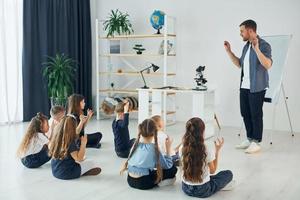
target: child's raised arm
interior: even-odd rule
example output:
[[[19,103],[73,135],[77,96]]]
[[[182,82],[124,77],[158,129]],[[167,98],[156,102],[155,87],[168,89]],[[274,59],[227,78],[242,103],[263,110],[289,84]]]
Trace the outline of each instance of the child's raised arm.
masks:
[[[124,113],[128,113],[129,111],[129,103],[130,102],[126,101],[124,107]]]
[[[76,134],[79,135],[85,124],[87,120],[87,117],[83,115],[80,115],[80,121],[76,129]]]
[[[171,154],[171,148],[173,140],[173,139],[168,136],[167,137],[165,142],[166,152],[166,153],[169,157]]]
[[[123,120],[122,120],[118,122],[121,127],[125,127],[129,125],[129,113],[124,113],[124,117]]]
[[[86,125],[92,117],[94,113],[93,110],[89,109],[87,111],[87,119],[85,123]]]
[[[182,144],[182,142],[180,143],[176,146],[174,150],[176,154],[177,153],[179,152],[179,149]]]
[[[209,169],[210,169],[210,173],[213,174],[216,172],[218,164],[219,154],[220,151],[224,143],[224,138],[220,139],[216,139],[218,140],[214,142],[215,146],[215,151],[216,149],[215,155],[215,159],[212,161],[208,163]]]
[[[122,121],[119,121],[120,124],[118,124],[122,127],[125,127],[129,125],[129,102],[126,102],[124,106],[124,117]]]

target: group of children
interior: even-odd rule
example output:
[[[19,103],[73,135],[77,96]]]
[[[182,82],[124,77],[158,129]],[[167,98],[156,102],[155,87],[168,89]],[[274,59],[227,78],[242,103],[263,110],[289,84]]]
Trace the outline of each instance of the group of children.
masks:
[[[85,175],[96,175],[101,172],[101,168],[97,166],[94,162],[85,158],[86,147],[100,148],[100,141],[103,135],[99,132],[90,134],[84,134],[84,130],[94,111],[88,110],[88,115],[84,117],[83,110],[85,106],[85,101],[83,95],[73,94],[68,99],[68,111],[66,115],[65,108],[61,106],[53,106],[50,111],[51,118],[49,122],[47,117],[41,113],[39,113],[30,121],[29,126],[20,144],[17,154],[24,166],[31,168],[37,168],[51,160],[52,173],[56,178],[63,179],[73,179]]]
[[[215,174],[218,166],[219,153],[224,143],[224,139],[218,139],[212,148],[204,143],[205,126],[204,122],[199,118],[193,118],[187,121],[185,133],[180,144],[174,149],[172,149],[172,140],[168,135],[163,132],[164,122],[160,116],[154,116],[149,119],[145,119],[142,123],[138,125],[138,133],[137,138],[130,139],[129,127],[129,102],[125,101],[118,104],[115,108],[116,116],[112,123],[112,127],[114,138],[115,153],[119,157],[127,159],[120,173],[127,171],[127,181],[130,187],[143,190],[149,189],[159,186],[172,185],[176,180],[177,168],[180,164],[182,171],[182,189],[185,194],[196,197],[208,197],[220,190],[230,190],[234,184],[232,172],[228,170]],[[85,106],[84,97],[80,95],[75,94],[69,97],[68,104],[68,112],[66,115],[64,107],[56,106],[51,109],[50,128],[47,117],[40,113],[31,120],[27,131],[19,147],[18,154],[24,166],[31,168],[36,168],[51,160],[52,173],[56,178],[63,179],[73,179],[85,175],[96,175],[101,172],[101,168],[92,161],[85,159],[85,153],[86,147],[100,148],[101,133],[87,134],[84,133],[84,128],[94,113],[89,109],[86,116],[83,115],[83,110]]]

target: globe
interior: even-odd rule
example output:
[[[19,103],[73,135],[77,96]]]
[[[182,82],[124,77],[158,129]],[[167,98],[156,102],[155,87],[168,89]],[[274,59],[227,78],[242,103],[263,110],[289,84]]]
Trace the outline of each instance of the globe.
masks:
[[[157,30],[157,34],[160,34],[160,29],[163,27],[164,23],[164,19],[165,13],[159,10],[155,10],[152,14],[150,18],[150,21],[153,28]]]

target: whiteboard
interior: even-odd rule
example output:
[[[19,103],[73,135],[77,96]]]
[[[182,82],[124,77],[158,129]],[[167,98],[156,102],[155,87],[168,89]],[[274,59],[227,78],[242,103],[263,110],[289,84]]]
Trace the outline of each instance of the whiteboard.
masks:
[[[274,35],[272,36],[264,36],[260,38],[262,38],[268,42],[271,46],[273,63],[271,69],[268,70],[269,76],[269,89],[267,89],[265,97],[265,102],[275,103],[276,104],[278,103],[281,86],[284,72],[284,68],[287,58],[288,51],[290,42],[292,38],[292,35]]]

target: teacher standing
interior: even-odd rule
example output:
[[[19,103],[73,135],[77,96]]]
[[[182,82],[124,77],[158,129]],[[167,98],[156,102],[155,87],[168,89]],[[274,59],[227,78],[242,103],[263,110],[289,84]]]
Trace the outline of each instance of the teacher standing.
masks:
[[[235,147],[238,149],[245,149],[245,153],[255,153],[261,151],[260,141],[262,141],[263,125],[263,106],[266,90],[269,86],[269,82],[268,69],[270,69],[272,65],[271,46],[264,40],[258,36],[256,32],[257,28],[256,22],[252,20],[246,20],[240,24],[240,35],[246,43],[242,51],[242,54],[240,58],[238,57],[232,52],[230,43],[228,41],[224,41],[224,47],[232,62],[239,68],[241,68],[240,97],[240,108],[247,134],[247,139]]]

